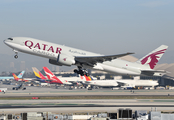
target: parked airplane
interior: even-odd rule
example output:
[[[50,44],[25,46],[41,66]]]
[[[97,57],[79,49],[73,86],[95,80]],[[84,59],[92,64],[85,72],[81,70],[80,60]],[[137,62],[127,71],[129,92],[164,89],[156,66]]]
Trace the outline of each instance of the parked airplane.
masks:
[[[61,80],[56,77],[47,67],[43,67],[44,70],[46,74],[48,79],[51,80],[51,83],[54,83],[68,85],[72,85],[72,83],[71,83],[66,80]]]
[[[84,83],[92,86],[106,87],[112,87],[110,88],[118,87],[118,82],[115,80],[96,80],[92,81],[87,81]]]
[[[32,67],[32,69],[35,75],[37,80],[41,82],[47,83],[52,82],[46,78],[36,67]]]
[[[51,83],[50,82],[52,81],[48,79],[35,67],[32,67],[32,68],[37,80],[41,82]],[[60,80],[66,81],[70,82],[74,84],[78,84],[79,86],[79,82],[85,81],[86,80],[82,78],[84,77],[59,77]]]
[[[75,65],[79,68],[73,71],[75,72],[82,75],[86,74],[83,69],[89,68],[92,69],[104,71],[121,75],[132,75],[136,76],[138,75],[157,76],[161,76],[166,73],[166,71],[160,70],[153,70],[155,66],[167,49],[169,47],[165,45],[162,45],[139,60],[135,62],[131,62],[122,60],[117,58],[132,54],[134,53],[127,53],[115,55],[103,55],[90,52],[57,44],[52,43],[36,39],[24,37],[12,37],[14,38],[9,38],[5,40],[4,41],[5,44],[13,49],[16,55],[13,57],[18,58],[18,51],[38,56],[44,57],[49,59],[49,63],[56,65],[62,66],[63,65],[68,66]]]
[[[6,76],[8,77],[0,77],[0,80],[7,79],[5,80],[14,79],[13,75],[12,77],[10,76]],[[16,77],[21,78],[22,78],[23,74],[24,76],[25,71],[23,71]]]
[[[156,81],[148,80],[138,80],[127,79],[123,80],[99,80],[87,81],[84,83],[92,86],[107,87],[113,88],[116,87],[121,87],[125,88],[130,87],[128,88],[132,87],[131,88],[143,86],[144,87],[153,87],[158,85],[160,84]]]
[[[124,80],[116,80],[121,87],[134,87],[132,88],[137,87],[141,87],[139,86],[148,87],[153,87],[159,85],[158,81],[148,80],[131,80],[128,79]],[[120,85],[121,84],[123,85]]]
[[[12,73],[13,77],[13,79],[17,81],[28,82],[30,80],[32,79],[27,80],[22,78],[19,78],[15,75],[17,74]]]

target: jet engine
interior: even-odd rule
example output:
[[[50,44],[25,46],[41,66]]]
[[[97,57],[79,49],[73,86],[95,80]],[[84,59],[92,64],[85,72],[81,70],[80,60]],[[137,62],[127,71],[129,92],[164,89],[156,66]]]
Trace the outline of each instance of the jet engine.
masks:
[[[52,64],[62,66],[63,65],[67,66],[71,66],[71,65],[75,64],[75,62],[74,57],[65,55],[63,54],[59,54],[57,60],[55,60],[49,59],[49,63]]]

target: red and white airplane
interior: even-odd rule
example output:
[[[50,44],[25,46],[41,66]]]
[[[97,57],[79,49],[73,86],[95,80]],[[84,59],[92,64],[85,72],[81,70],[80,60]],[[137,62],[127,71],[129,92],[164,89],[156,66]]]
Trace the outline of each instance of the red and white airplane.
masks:
[[[44,70],[47,76],[48,80],[51,80],[50,83],[54,83],[68,85],[72,85],[72,83],[67,81],[68,80],[61,80],[54,75],[47,67],[43,67]]]
[[[132,54],[134,53],[128,53],[113,55],[106,55],[98,54],[82,50],[61,45],[36,39],[24,37],[14,37],[4,40],[5,44],[13,49],[16,54],[14,58],[18,58],[18,51],[38,56],[47,58],[49,59],[49,63],[56,65],[62,66],[63,65],[68,66],[75,65],[79,68],[73,71],[79,74],[84,75],[84,69],[88,68],[113,73],[120,75],[131,75],[135,76],[139,75],[156,76],[160,76],[164,75],[167,71],[159,70],[154,70],[154,66],[155,67],[157,63],[165,52],[167,50],[168,46],[164,45],[162,45],[142,58],[135,62],[131,62],[119,59],[117,58]]]

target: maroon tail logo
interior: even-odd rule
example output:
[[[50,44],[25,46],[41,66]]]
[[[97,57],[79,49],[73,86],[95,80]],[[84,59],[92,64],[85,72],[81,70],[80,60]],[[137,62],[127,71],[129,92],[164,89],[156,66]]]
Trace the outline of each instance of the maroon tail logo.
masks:
[[[163,54],[164,53],[166,49],[164,49],[159,51],[158,51],[149,55],[142,60],[141,63],[142,64],[144,65],[148,60],[150,57],[151,61],[148,63],[146,64],[150,64],[149,65],[152,70],[156,65],[158,61],[159,56],[156,55]]]

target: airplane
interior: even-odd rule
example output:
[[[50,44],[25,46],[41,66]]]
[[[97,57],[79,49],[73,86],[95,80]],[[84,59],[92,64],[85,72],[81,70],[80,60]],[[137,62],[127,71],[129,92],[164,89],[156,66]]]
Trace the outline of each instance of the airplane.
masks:
[[[5,80],[14,79],[14,77],[9,77],[11,76],[7,77],[0,77],[0,80],[7,79]],[[24,76],[25,71],[23,71],[16,77],[21,78],[22,78],[23,74]]]
[[[92,86],[106,87],[112,87],[110,88],[118,87],[119,83],[118,85],[117,81],[113,80],[97,80],[93,81],[87,81],[84,83]]]
[[[51,83],[50,82],[52,81],[48,79],[35,67],[32,67],[32,68],[37,80],[41,82]],[[86,80],[82,78],[84,77],[59,77],[59,79],[64,80],[65,82],[65,80],[74,84],[76,84],[80,85],[80,82],[82,82]]]
[[[133,80],[126,79],[124,80],[115,80],[119,83],[118,84],[122,84],[122,86],[120,85],[121,87],[126,88],[133,88],[142,86],[145,87],[153,87],[153,88],[158,85],[159,85],[158,81],[148,80],[135,80],[137,79]]]
[[[47,67],[43,67],[44,70],[47,76],[48,80],[52,80],[51,81],[50,83],[54,83],[68,85],[72,85],[72,83],[71,83],[66,80],[61,80],[54,75]]]
[[[49,63],[52,64],[62,66],[62,65],[67,66],[76,65],[78,69],[75,69],[74,72],[79,74],[83,76],[85,74],[87,74],[85,70],[86,69],[91,69],[103,71],[116,74],[119,75],[127,75],[138,76],[142,75],[147,76],[161,76],[167,73],[166,71],[162,70],[154,70],[154,66],[155,67],[157,63],[165,52],[167,50],[168,46],[164,45],[162,45],[148,54],[137,61],[135,62],[131,62],[119,59],[118,58],[128,55],[132,54],[134,53],[126,53],[114,55],[106,55],[98,54],[66,46],[53,43],[40,40],[32,38],[24,37],[12,37],[5,40],[4,39],[4,43],[8,46],[12,48],[16,55],[13,57],[18,58],[18,51],[42,57],[47,58],[49,59]]]
[[[30,82],[28,81],[32,79],[27,80],[22,78],[19,78],[15,75],[17,74],[12,73],[13,77],[13,79],[19,82],[19,81],[26,82]]]
[[[158,85],[160,84],[156,81],[148,80],[137,80],[127,79],[123,80],[123,79],[121,80],[99,80],[87,81],[83,84],[91,85],[91,86],[106,87],[114,88],[117,87],[121,87],[126,89],[127,88],[133,88],[142,86],[145,87],[153,87]],[[92,89],[92,88],[93,87],[89,88]]]
[[[32,67],[32,69],[35,75],[37,80],[44,83],[49,83],[51,81],[47,79],[36,67]]]

